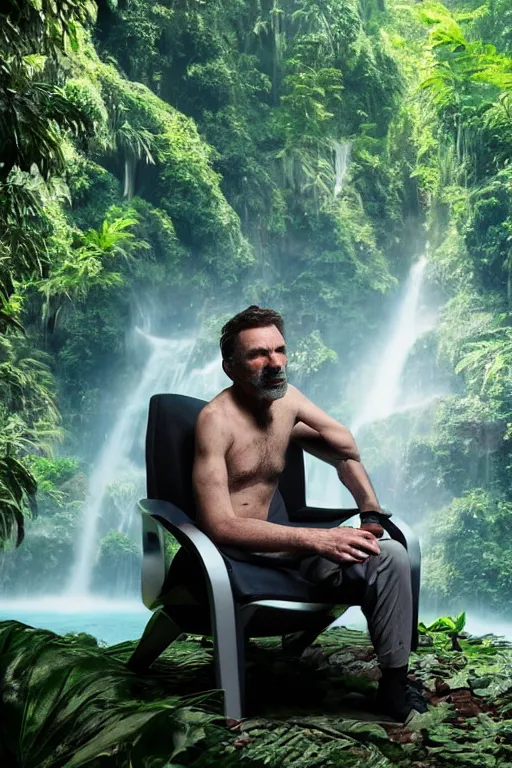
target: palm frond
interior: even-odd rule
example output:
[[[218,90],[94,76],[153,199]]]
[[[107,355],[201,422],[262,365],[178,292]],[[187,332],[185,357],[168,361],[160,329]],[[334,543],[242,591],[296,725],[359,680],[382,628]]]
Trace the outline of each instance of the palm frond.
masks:
[[[185,700],[172,694],[162,695],[150,684],[142,685],[125,665],[113,657],[101,652],[94,643],[86,645],[13,622],[0,623],[0,676],[3,692],[2,720],[0,724],[0,736],[18,764],[26,768],[80,768],[91,765],[99,758],[112,758],[112,765],[163,766],[203,739],[205,728],[216,716],[197,709],[193,705],[206,701],[205,695]],[[145,762],[149,754],[154,762]]]

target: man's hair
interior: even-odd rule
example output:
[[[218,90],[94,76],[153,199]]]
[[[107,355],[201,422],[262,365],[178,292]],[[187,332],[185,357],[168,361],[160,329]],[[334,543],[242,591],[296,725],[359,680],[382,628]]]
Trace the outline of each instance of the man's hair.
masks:
[[[252,305],[230,319],[223,327],[221,332],[220,347],[223,360],[229,362],[235,354],[236,340],[239,333],[244,330],[275,325],[284,337],[284,321],[281,315],[274,310],[262,308],[256,305]]]

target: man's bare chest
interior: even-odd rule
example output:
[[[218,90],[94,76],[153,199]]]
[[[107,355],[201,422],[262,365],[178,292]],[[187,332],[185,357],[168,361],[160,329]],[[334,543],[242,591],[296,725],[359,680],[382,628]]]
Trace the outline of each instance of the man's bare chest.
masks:
[[[284,469],[286,451],[289,444],[293,424],[290,419],[281,419],[276,423],[272,424],[264,429],[246,428],[235,432],[233,443],[227,455],[228,480],[230,488],[234,490],[258,483],[272,484],[276,482]]]

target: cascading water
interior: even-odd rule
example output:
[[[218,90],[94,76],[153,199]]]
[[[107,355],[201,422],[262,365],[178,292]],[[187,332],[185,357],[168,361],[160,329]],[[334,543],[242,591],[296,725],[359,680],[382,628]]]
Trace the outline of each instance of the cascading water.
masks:
[[[98,529],[108,489],[118,476],[139,475],[141,479],[141,492],[143,496],[143,468],[135,466],[130,457],[135,444],[143,439],[140,428],[146,413],[150,396],[162,392],[170,392],[205,398],[215,395],[229,382],[222,370],[220,359],[213,360],[202,368],[191,368],[191,360],[194,350],[194,340],[189,338],[177,340],[157,338],[139,331],[150,346],[150,354],[139,382],[129,393],[122,405],[111,433],[99,455],[90,478],[88,497],[83,513],[83,523],[76,560],[71,576],[68,592],[73,595],[84,596],[89,595],[98,546]],[[126,513],[120,516],[117,526],[118,531],[126,531],[133,509],[133,502],[122,505]]]
[[[336,198],[342,190],[344,181],[348,168],[352,143],[348,141],[341,142],[333,141],[332,143],[334,148],[335,156],[335,178],[334,197]]]
[[[385,418],[404,406],[401,388],[401,380],[408,357],[415,343],[428,328],[420,319],[420,300],[427,260],[423,256],[411,269],[404,290],[403,298],[391,325],[388,344],[379,354],[374,366],[373,385],[365,396],[350,428],[355,437],[363,425]],[[307,480],[307,499],[309,505],[333,508],[354,506],[354,501],[347,490],[341,484],[334,470],[324,463],[306,456]]]
[[[421,321],[419,310],[421,290],[427,261],[424,255],[411,269],[404,291],[404,296],[390,333],[389,341],[380,355],[380,359],[376,367],[372,386],[351,428],[353,433],[357,434],[362,426],[385,418],[390,415],[400,406],[401,388],[401,378],[409,355],[414,345],[427,328]]]

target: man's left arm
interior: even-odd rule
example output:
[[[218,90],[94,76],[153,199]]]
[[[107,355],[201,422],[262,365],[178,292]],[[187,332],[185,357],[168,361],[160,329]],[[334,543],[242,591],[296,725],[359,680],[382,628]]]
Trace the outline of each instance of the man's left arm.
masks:
[[[292,431],[292,439],[298,442],[304,450],[335,467],[341,481],[351,493],[361,513],[376,511],[389,517],[381,508],[374,489],[364,467],[354,438],[350,430],[320,409],[294,387],[289,387],[297,406],[297,423]]]

